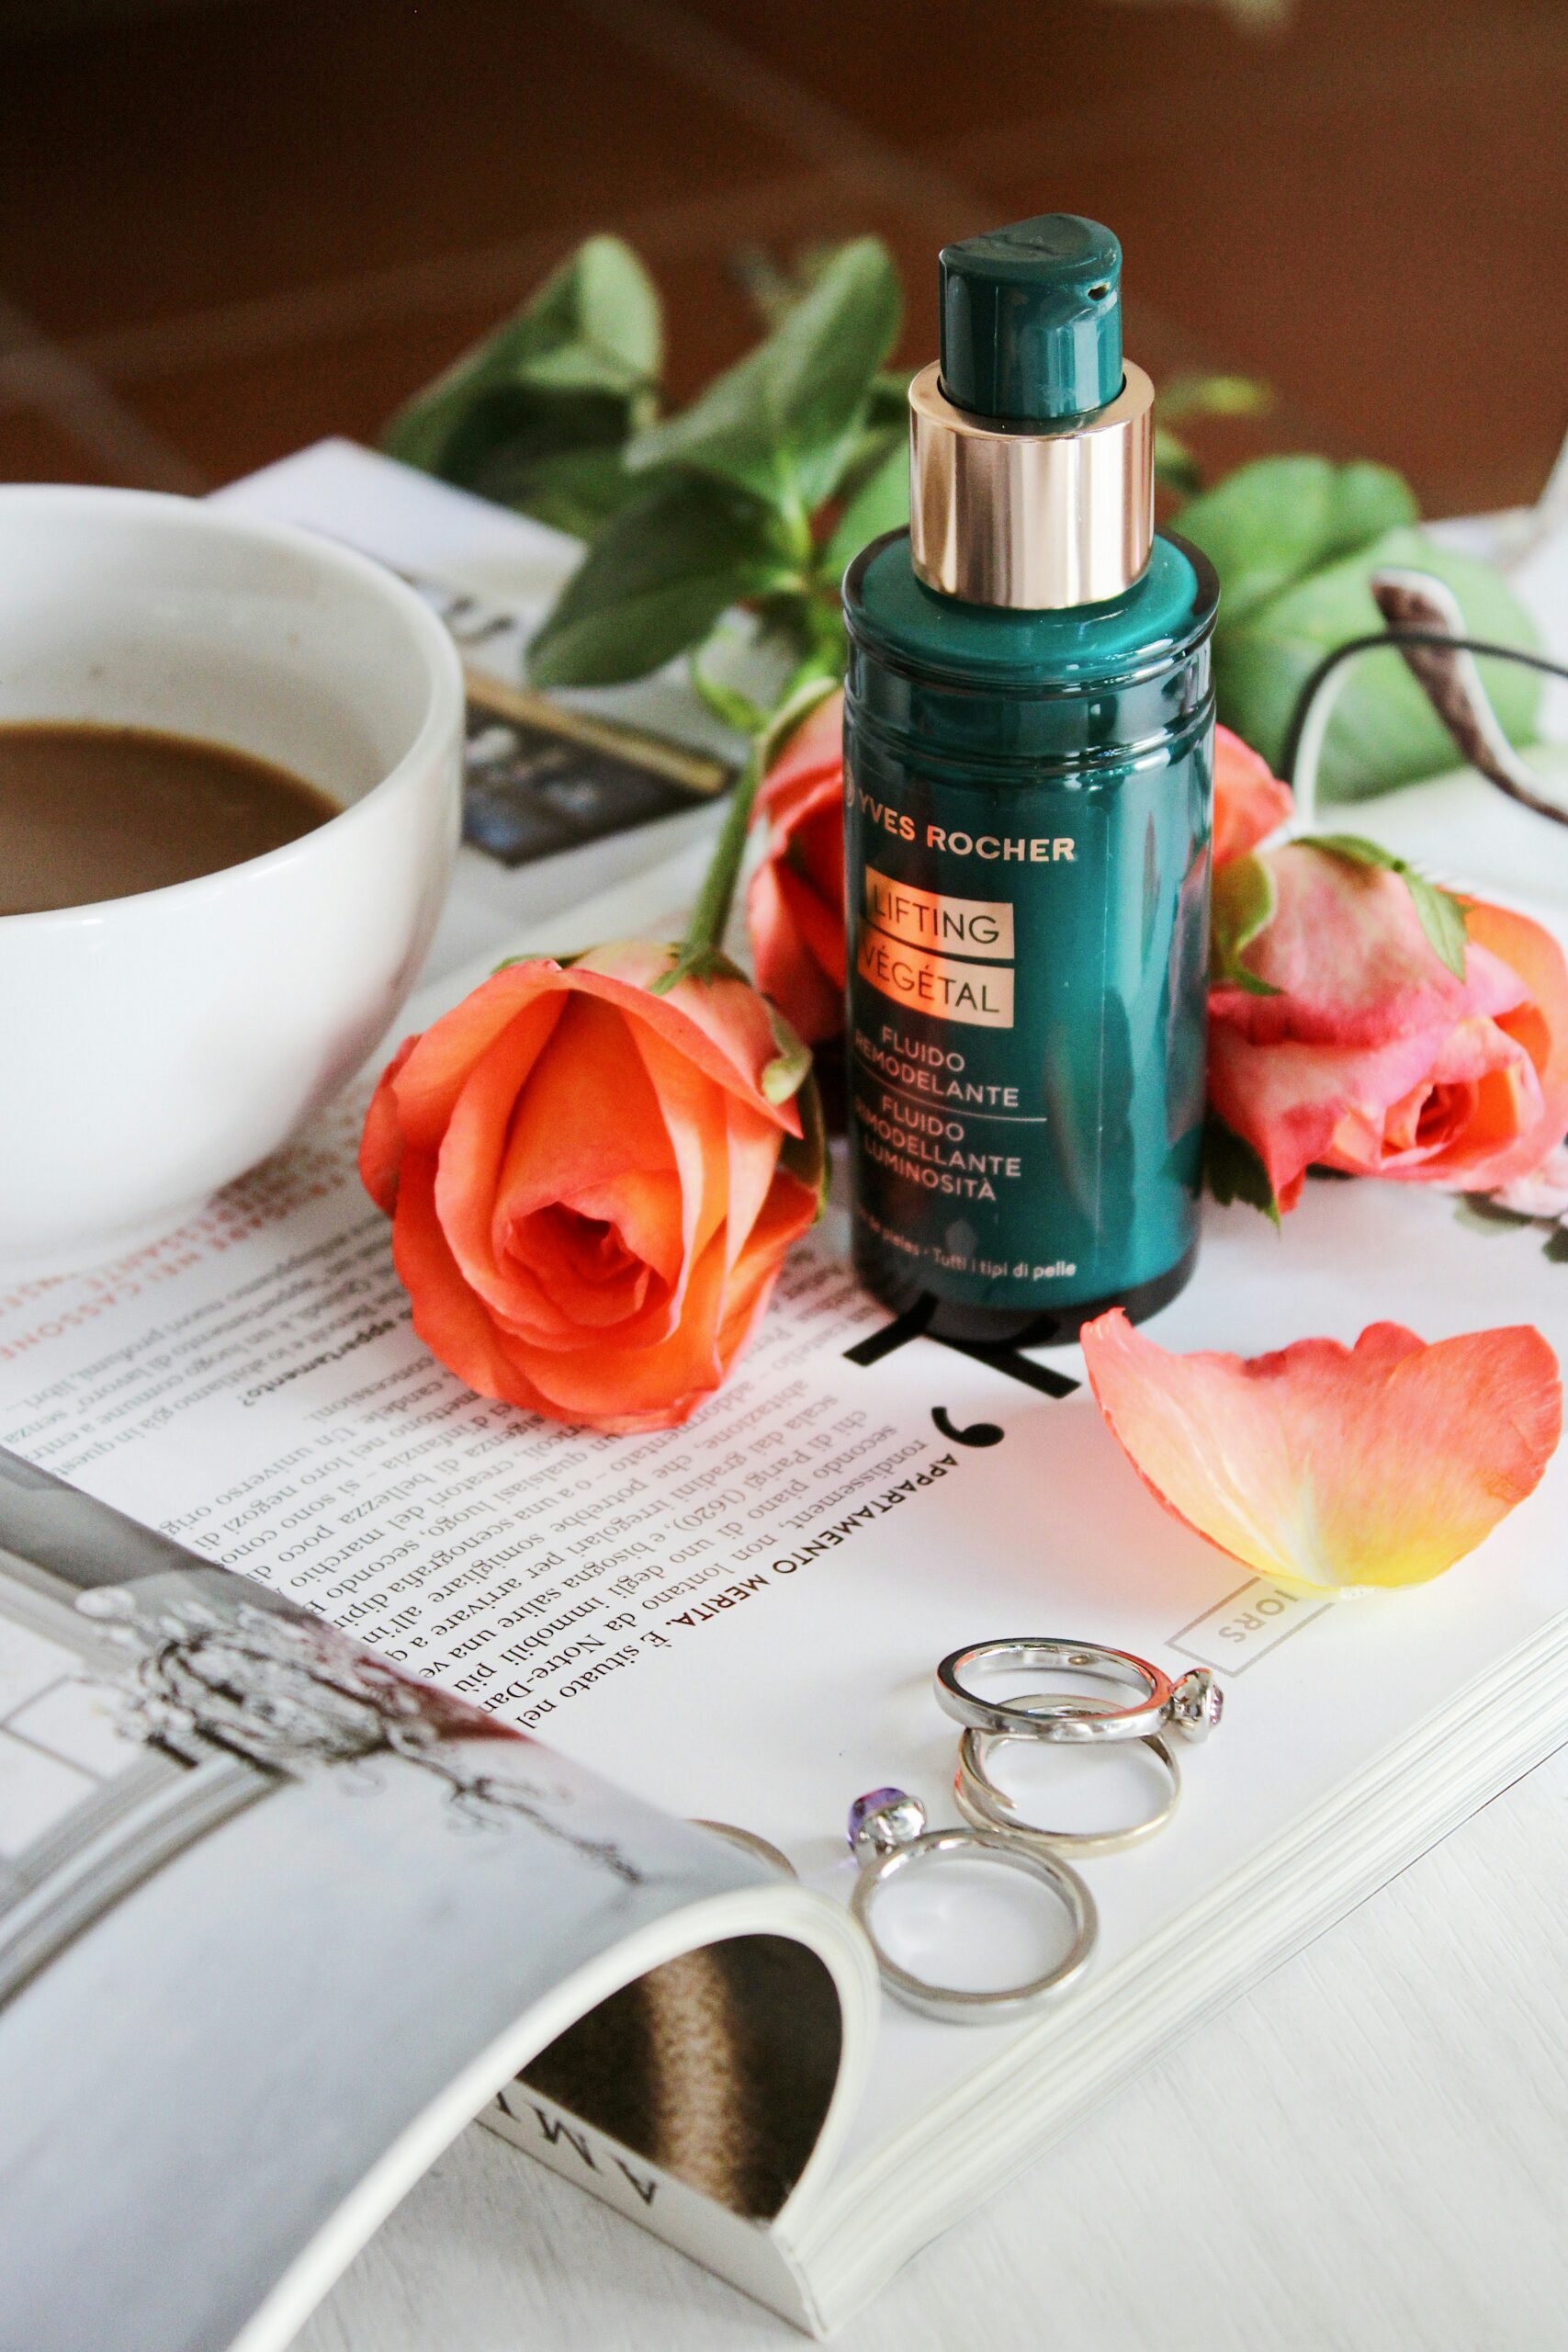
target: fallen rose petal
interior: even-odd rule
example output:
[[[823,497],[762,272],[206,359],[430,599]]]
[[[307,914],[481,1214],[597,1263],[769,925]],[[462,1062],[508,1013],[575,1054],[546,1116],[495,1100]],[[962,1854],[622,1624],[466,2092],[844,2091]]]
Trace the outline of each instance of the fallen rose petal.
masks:
[[[1371,1325],[1352,1348],[1314,1338],[1249,1361],[1224,1353],[1173,1354],[1141,1334],[1117,1308],[1087,1327],[1081,1336],[1090,1383],[1108,1426],[1153,1494],[1174,1517],[1262,1577],[1321,1591],[1416,1584],[1438,1575],[1469,1552],[1537,1485],[1562,1433],[1562,1386],[1555,1354],[1534,1327],[1519,1326],[1467,1334],[1428,1345],[1398,1324]]]

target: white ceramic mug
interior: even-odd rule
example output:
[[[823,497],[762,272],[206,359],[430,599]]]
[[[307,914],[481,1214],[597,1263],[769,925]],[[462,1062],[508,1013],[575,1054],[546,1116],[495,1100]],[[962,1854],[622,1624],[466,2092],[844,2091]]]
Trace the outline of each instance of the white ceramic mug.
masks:
[[[426,954],[447,888],[459,830],[463,692],[459,663],[447,633],[410,588],[368,560],[323,538],[178,498],[107,489],[0,487],[0,718],[133,724],[222,742],[295,771],[343,804],[341,814],[276,851],[153,892],[52,911],[0,916],[0,1279],[17,1279],[102,1261],[172,1228],[216,1190],[276,1148],[361,1066],[396,1016]]]

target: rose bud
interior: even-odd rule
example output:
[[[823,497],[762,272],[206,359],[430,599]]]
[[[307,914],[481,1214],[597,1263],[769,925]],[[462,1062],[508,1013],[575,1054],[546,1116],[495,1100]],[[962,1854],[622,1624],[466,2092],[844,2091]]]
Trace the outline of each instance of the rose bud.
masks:
[[[759,791],[755,812],[768,831],[763,856],[750,881],[747,898],[747,922],[759,986],[807,1044],[819,1044],[842,1033],[846,983],[842,693],[837,691],[819,702],[767,769]]]
[[[623,1433],[682,1422],[723,1383],[757,1327],[787,1250],[819,1210],[824,1154],[807,1052],[738,972],[710,957],[708,977],[670,979],[677,950],[636,941],[599,948],[570,965],[536,957],[503,967],[398,1054],[383,1074],[367,1115],[359,1164],[367,1190],[394,1222],[393,1252],[420,1339],[471,1389],[561,1421]]]

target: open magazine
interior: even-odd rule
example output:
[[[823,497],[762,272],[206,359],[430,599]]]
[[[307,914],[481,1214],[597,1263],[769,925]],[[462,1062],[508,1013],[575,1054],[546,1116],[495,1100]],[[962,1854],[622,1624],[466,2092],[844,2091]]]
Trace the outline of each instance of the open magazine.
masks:
[[[766,2226],[840,2139],[870,2049],[875,1972],[841,1912],[712,1836],[669,1819],[483,1713],[389,1667],[307,1612],[0,1452],[0,2336],[9,2352],[195,2352],[284,2344],[378,2219],[487,2098],[616,2179],[681,2244],[697,2208],[753,2292],[779,2299]],[[581,2117],[615,2133],[593,2153]]]
[[[511,2140],[810,2330],[837,2324],[905,2259],[1204,2014],[1333,1919],[1568,1734],[1568,1575],[1560,1550],[1562,1464],[1471,1560],[1428,1588],[1328,1605],[1258,1581],[1159,1512],[1100,1423],[1072,1348],[983,1361],[892,1322],[848,1273],[839,1212],[793,1255],[757,1340],[728,1386],[684,1429],[629,1439],[560,1430],[472,1396],[424,1353],[353,1164],[364,1088],[176,1236],[117,1265],[0,1296],[0,1440],[28,1468],[0,1485],[0,1950],[21,1952],[0,2018],[0,2335],[6,2352],[279,2344],[420,2166],[479,2108]],[[1087,1864],[1102,1930],[1089,1967],[1024,2022],[960,2030],[888,2006],[848,1914],[847,1804],[892,1781],[949,1819],[953,1737],[930,1687],[947,1651],[997,1634],[1082,1638],[1223,1677],[1224,1724],[1186,1764],[1181,1808],[1152,1846]],[[1531,1227],[1477,1229],[1446,1198],[1372,1184],[1312,1184],[1283,1238],[1245,1206],[1210,1215],[1200,1276],[1155,1327],[1165,1344],[1250,1352],[1387,1317],[1427,1336],[1527,1319],[1568,1351],[1568,1277]],[[1010,1887],[940,1873],[884,1932],[928,1973],[1014,1982],[1045,1964],[1039,1914]],[[671,929],[702,866],[700,848],[519,936],[493,898],[484,959],[435,979],[401,1025],[422,1027],[502,954]],[[333,527],[394,535],[401,476],[353,452],[334,475]],[[1048,1758],[1052,1810],[1123,1807],[1139,1757],[1100,1758],[1093,1787],[1067,1752]],[[782,1849],[798,1884],[691,1823],[729,1823]],[[99,1530],[55,1477],[129,1515]],[[440,525],[458,582],[463,510],[456,494]],[[262,491],[297,514],[300,477]],[[432,568],[412,525],[406,567]]]

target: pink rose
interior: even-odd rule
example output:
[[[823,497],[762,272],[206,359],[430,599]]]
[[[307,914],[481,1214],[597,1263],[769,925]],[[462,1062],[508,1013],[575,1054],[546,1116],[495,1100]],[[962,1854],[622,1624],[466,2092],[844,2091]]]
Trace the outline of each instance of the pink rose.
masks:
[[[1568,1129],[1568,967],[1556,942],[1535,922],[1479,900],[1463,901],[1467,939],[1462,979],[1447,968],[1424,933],[1411,893],[1399,875],[1302,842],[1230,863],[1215,879],[1216,928],[1242,941],[1229,972],[1211,989],[1209,1090],[1212,1110],[1258,1155],[1282,1210],[1295,1204],[1307,1166],[1486,1192],[1537,1171]]]
[[[1213,862],[1216,868],[1252,850],[1287,820],[1292,811],[1292,787],[1273,776],[1266,762],[1224,725],[1216,727],[1214,748],[1214,800],[1213,835]]]

